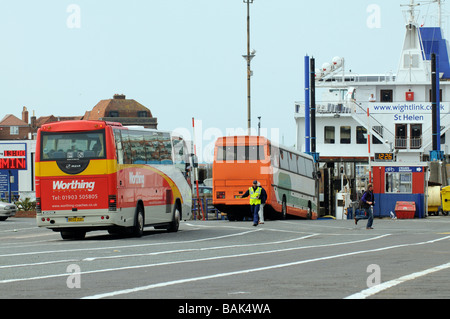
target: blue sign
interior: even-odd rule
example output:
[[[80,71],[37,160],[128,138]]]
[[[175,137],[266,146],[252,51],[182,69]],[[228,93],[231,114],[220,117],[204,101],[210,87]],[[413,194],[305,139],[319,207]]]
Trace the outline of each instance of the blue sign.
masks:
[[[9,181],[10,175],[8,170],[0,170],[0,197],[3,197],[4,194],[9,192]],[[18,171],[16,170],[10,170],[11,174],[14,178],[14,183],[10,184],[12,193],[13,192],[17,192],[18,190]]]
[[[414,173],[420,173],[424,171],[424,168],[422,167],[404,167],[401,166],[397,167],[385,167],[385,172],[400,172],[409,173],[407,172]]]

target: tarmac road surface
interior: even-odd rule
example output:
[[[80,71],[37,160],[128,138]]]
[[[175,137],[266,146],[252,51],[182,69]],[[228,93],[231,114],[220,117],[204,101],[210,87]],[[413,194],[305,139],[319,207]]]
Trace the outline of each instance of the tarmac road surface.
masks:
[[[254,228],[250,222],[206,221],[183,221],[177,234],[147,228],[142,238],[117,237],[101,231],[88,233],[85,240],[62,240],[59,233],[36,227],[35,220],[27,218],[12,218],[0,223],[0,299],[90,298],[176,299],[249,300],[330,298],[334,299],[355,298],[359,299],[372,298],[420,298],[441,299],[450,297],[450,217],[441,216],[410,220],[375,219],[373,230],[366,230],[364,220],[355,225],[353,220],[299,220],[269,221]]]

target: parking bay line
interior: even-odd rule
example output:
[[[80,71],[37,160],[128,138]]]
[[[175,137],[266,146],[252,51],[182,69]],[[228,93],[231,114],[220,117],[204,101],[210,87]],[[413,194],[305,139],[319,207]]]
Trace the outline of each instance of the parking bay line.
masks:
[[[383,283],[377,285],[361,291],[361,292],[351,295],[343,299],[365,299],[374,295],[380,292],[388,289],[408,281],[416,279],[430,274],[436,272],[450,268],[450,262],[445,264],[428,269],[407,275],[401,277],[387,282]]]
[[[238,245],[218,246],[202,248],[183,249],[168,251],[164,251],[147,253],[143,253],[122,255],[108,256],[90,257],[82,259],[75,259],[69,260],[74,262],[78,261],[93,261],[105,259],[116,259],[134,257],[152,256],[168,254],[187,252],[202,251],[223,249],[245,247],[250,247],[281,244],[301,240],[306,239],[317,235],[318,234],[313,234],[307,236],[281,241],[262,243],[258,243],[242,245]],[[53,261],[43,262],[24,264],[0,266],[0,269],[13,268],[17,267],[32,266],[38,266],[44,264],[54,264],[58,263],[67,262],[67,260],[57,260]]]
[[[367,250],[358,251],[347,253],[330,256],[321,257],[305,260],[257,268],[247,269],[230,272],[198,277],[188,278],[154,284],[133,288],[121,290],[89,296],[84,297],[81,299],[99,299],[117,296],[120,295],[134,293],[157,288],[161,288],[186,283],[232,276],[277,269],[301,265],[302,264],[339,258],[368,253],[372,253],[387,250],[410,246],[416,246],[430,244],[450,238],[450,236],[424,242],[408,244],[403,244]],[[293,250],[296,248],[292,248],[289,250]],[[248,256],[253,254],[247,254]],[[387,235],[383,235],[382,237]]]
[[[128,270],[154,267],[172,265],[176,264],[200,262],[209,261],[228,258],[247,257],[253,255],[259,255],[273,253],[278,253],[288,251],[300,250],[305,249],[325,247],[353,244],[357,244],[362,242],[371,241],[385,237],[389,236],[389,234],[385,234],[387,235],[382,235],[356,241],[320,245],[297,247],[282,249],[278,249],[269,251],[265,251],[250,253],[239,254],[235,255],[229,255],[210,257],[187,260],[174,261],[158,263],[154,264],[149,264],[130,266],[121,267],[117,268],[111,268],[88,271],[81,272],[80,275],[107,272]],[[19,278],[0,280],[0,284],[24,281],[47,279],[66,276],[71,275],[68,273],[61,274],[57,274],[40,276],[24,278]],[[309,235],[304,237],[307,238],[312,237]]]
[[[182,244],[198,242],[214,240],[220,239],[237,236],[241,236],[250,233],[261,231],[261,229],[257,230],[254,230],[233,234],[214,237],[204,238],[200,239],[192,240],[188,242],[184,241],[180,241],[162,242],[146,244],[127,245],[121,246],[97,247],[86,248],[72,249],[54,250],[46,251],[38,251],[17,253],[7,254],[0,255],[0,257],[9,257],[29,255],[36,255],[58,253],[76,252],[83,251],[89,251],[104,250],[113,249],[136,248],[141,247],[163,245],[178,244]]]

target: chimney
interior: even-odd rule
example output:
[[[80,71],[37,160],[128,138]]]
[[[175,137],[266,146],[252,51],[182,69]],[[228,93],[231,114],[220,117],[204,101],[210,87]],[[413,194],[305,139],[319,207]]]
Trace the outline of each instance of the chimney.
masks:
[[[33,109],[33,115],[31,117],[31,127],[34,131],[37,128],[36,123],[36,119],[35,112]]]
[[[28,124],[28,112],[26,107],[24,105],[22,113],[22,121],[23,121]]]
[[[127,97],[123,94],[116,94],[112,97],[115,99],[123,99],[123,100]]]

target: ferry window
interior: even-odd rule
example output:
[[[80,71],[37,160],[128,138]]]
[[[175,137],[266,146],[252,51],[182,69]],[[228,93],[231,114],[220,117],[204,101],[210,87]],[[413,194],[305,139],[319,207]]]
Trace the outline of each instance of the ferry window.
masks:
[[[404,57],[404,68],[418,68],[419,66],[419,60],[420,58],[418,54],[414,54],[410,55],[411,54],[405,54]]]
[[[383,144],[383,142],[378,139],[375,135],[372,135],[372,142],[373,146],[375,144]]]
[[[422,146],[422,124],[411,124],[410,127],[410,137],[411,135],[410,144],[410,148],[413,149],[420,149]]]
[[[343,144],[350,144],[351,142],[351,127],[349,126],[341,126],[340,129],[340,143]]]
[[[408,172],[409,173],[393,172],[388,172],[390,173],[386,173],[386,193],[412,193],[412,173]]]
[[[430,88],[429,93],[429,102],[432,102],[432,91]],[[440,101],[444,100],[442,98],[442,89],[440,89]]]
[[[407,136],[407,124],[396,124],[395,129],[395,147],[400,149],[404,149],[406,148]]]
[[[373,131],[377,132],[382,138],[383,136],[384,127],[375,125],[373,126],[372,127]],[[383,142],[378,139],[373,133],[372,135],[372,144],[383,144]]]
[[[147,117],[147,111],[138,111],[137,113],[138,117]]]
[[[383,102],[388,103],[393,102],[393,90],[381,90],[380,93],[381,98],[381,102]]]
[[[333,126],[325,126],[324,131],[325,140],[325,144],[334,144],[335,142],[335,127]]]
[[[119,117],[119,112],[117,111],[110,111],[109,113],[109,117]]]
[[[361,126],[357,126],[356,131],[356,138],[357,144],[367,144],[367,130],[366,128]]]

